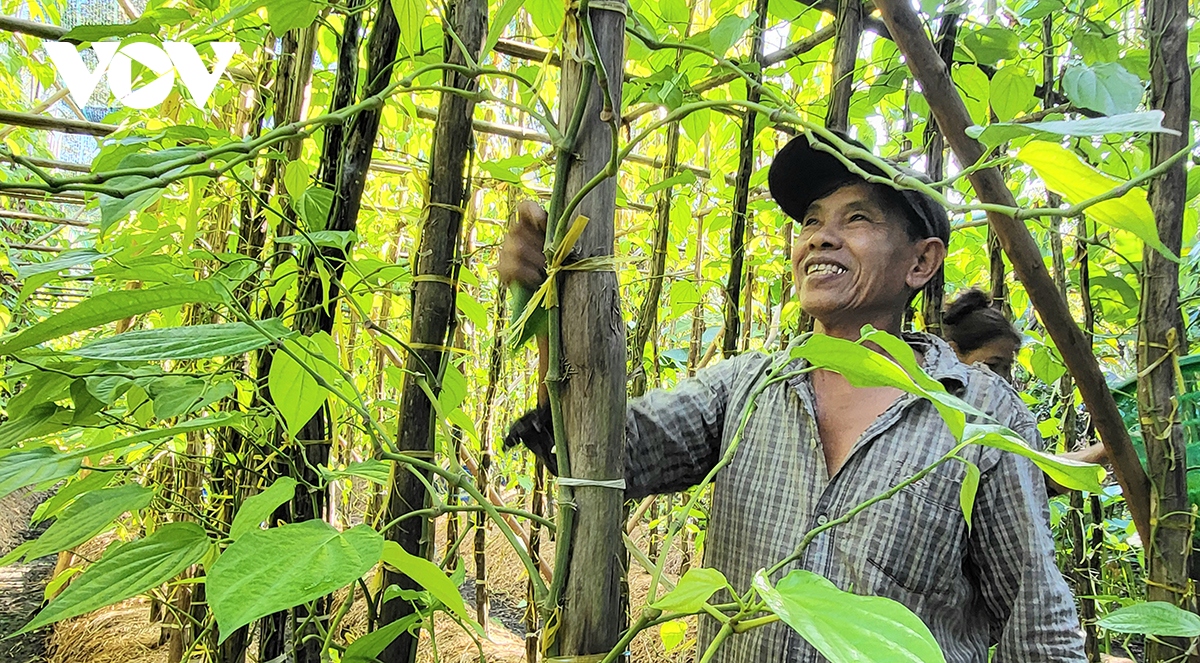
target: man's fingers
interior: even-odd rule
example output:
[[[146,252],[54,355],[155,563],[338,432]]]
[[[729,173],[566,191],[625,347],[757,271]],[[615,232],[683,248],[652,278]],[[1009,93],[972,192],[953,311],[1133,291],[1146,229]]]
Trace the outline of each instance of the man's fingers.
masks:
[[[519,203],[517,209],[518,220],[521,225],[526,225],[536,229],[544,235],[547,227],[547,213],[539,204],[531,200],[526,200]]]

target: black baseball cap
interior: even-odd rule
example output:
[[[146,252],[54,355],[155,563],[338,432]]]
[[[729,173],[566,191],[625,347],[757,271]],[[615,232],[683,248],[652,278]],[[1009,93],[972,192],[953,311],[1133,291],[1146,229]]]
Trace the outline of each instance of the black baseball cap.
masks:
[[[830,153],[816,148],[811,144],[821,138],[806,132],[790,140],[776,155],[769,169],[768,182],[772,197],[786,214],[796,220],[802,220],[811,202],[832,193],[836,189],[861,178]],[[896,191],[907,207],[906,211],[913,234],[918,238],[937,237],[949,245],[950,225],[946,210],[930,196],[915,190],[904,189]],[[918,171],[893,163],[896,169],[927,184],[930,180]],[[879,168],[867,161],[853,160],[864,171],[874,175],[885,176]],[[841,132],[833,131],[841,140],[866,150],[865,146]]]

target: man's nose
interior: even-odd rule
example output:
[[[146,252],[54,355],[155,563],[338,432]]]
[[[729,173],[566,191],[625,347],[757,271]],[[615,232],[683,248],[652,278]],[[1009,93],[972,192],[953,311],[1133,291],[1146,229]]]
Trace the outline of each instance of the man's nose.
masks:
[[[808,244],[810,248],[835,248],[841,246],[841,238],[836,229],[827,224],[818,224],[809,235],[808,240]]]

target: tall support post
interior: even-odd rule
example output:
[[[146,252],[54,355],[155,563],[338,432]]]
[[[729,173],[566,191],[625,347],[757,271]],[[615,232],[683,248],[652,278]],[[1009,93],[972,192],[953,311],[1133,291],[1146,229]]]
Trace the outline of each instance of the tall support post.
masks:
[[[938,336],[943,336],[943,313],[945,294],[945,275],[943,266],[924,287],[922,297],[922,316],[925,331]],[[939,181],[944,178],[945,168],[945,141],[932,117],[929,117],[925,129],[925,139],[926,175],[933,181]],[[949,12],[943,16],[939,24],[935,45],[937,51],[948,70],[952,63],[960,16]]]
[[[724,325],[722,348],[723,356],[728,357],[737,353],[740,331],[739,309],[743,284],[744,253],[748,215],[750,180],[753,173],[757,113],[747,110],[743,115],[743,123],[739,141],[739,159],[734,188],[732,219],[730,234],[730,266],[725,290]],[[752,70],[751,76],[757,84],[762,81],[761,66],[768,4],[767,0],[757,0],[755,22],[752,35],[752,54],[759,67]],[[747,101],[757,104],[762,95],[756,86],[747,89]]]
[[[437,420],[422,381],[438,394],[446,354],[441,350],[450,340],[456,305],[457,263],[467,196],[467,157],[473,145],[472,122],[475,102],[463,95],[446,92],[442,93],[434,134],[427,195],[414,271],[411,306],[410,351],[405,363],[405,379],[401,393],[397,442],[400,452],[427,456],[433,452]],[[445,61],[461,66],[478,59],[487,28],[487,0],[455,0],[444,16],[454,24],[448,27],[444,45]],[[393,470],[385,520],[391,522],[403,514],[423,508],[429,499],[423,480],[407,469],[398,467]],[[400,544],[408,553],[426,558],[431,554],[428,518],[410,518],[386,531],[385,537]],[[410,663],[416,660],[417,639],[407,632],[392,642],[379,658],[385,663]],[[381,625],[392,623],[413,613],[412,603],[403,600],[385,602],[380,611]],[[476,90],[476,78],[448,69],[443,76],[443,86],[466,91]],[[395,584],[405,589],[420,589],[407,575],[388,571],[384,573],[385,585]],[[452,29],[469,52],[466,56],[448,33]],[[381,3],[381,13],[391,14],[390,3]]]
[[[1074,321],[1066,301],[1056,287],[1042,258],[1040,249],[1023,222],[1001,213],[988,212],[989,225],[994,228],[1033,304],[1077,384],[1107,451],[1138,530],[1144,541],[1150,541],[1149,482],[1139,462],[1122,419],[1087,340]],[[965,133],[972,123],[964,103],[914,9],[904,0],[877,0],[876,4],[893,38],[924,93],[941,131],[960,163],[975,164],[984,154],[984,147]],[[997,168],[989,167],[973,171],[969,176],[979,200],[1016,208],[1016,200]]]
[[[559,306],[550,311],[551,357],[547,380],[552,399],[557,396],[561,406],[560,423],[569,465],[558,468],[564,475],[587,481],[611,481],[624,476],[626,344],[616,273],[608,269],[566,270],[558,274]],[[561,153],[563,200],[572,201],[583,194],[574,212],[560,222],[551,237],[559,241],[580,215],[589,219],[567,262],[606,257],[613,255],[616,185],[614,165],[624,63],[626,15],[622,3],[607,2],[590,8],[586,0],[567,13],[568,48],[578,49],[563,58],[561,98],[565,100],[559,119],[565,127],[579,120],[572,151]],[[568,546],[568,554],[556,568],[555,586],[562,588],[561,621],[550,650],[567,657],[606,653],[617,643],[623,622],[619,589],[624,555],[621,535],[623,524],[623,490],[592,485],[560,486],[558,546]],[[558,207],[551,202],[551,223],[557,222]]]
[[[863,0],[838,0],[835,28],[836,32],[832,65],[833,75],[825,122],[827,128],[840,131],[849,131],[849,110],[854,80],[854,74],[861,37],[863,20]]]
[[[1192,545],[1193,516],[1187,493],[1187,454],[1178,408],[1178,357],[1187,354],[1187,343],[1179,306],[1179,265],[1147,245],[1143,250],[1143,275],[1137,353],[1139,378],[1137,388],[1139,412],[1151,486],[1150,515],[1155,530],[1147,544],[1147,600],[1164,601],[1186,608],[1190,600],[1188,560]],[[1147,0],[1145,7],[1151,70],[1150,107],[1164,111],[1163,125],[1180,133],[1151,135],[1152,166],[1165,161],[1191,143],[1190,114],[1190,73],[1188,65],[1187,0]],[[1183,162],[1178,161],[1150,184],[1149,199],[1161,241],[1178,256],[1181,246],[1187,180]],[[1176,659],[1187,649],[1187,639],[1147,640],[1147,661]]]

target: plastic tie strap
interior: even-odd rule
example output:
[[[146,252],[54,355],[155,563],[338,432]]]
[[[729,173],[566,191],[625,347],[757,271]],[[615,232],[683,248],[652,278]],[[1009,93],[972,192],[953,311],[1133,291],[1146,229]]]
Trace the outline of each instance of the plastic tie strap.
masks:
[[[626,483],[624,479],[608,480],[593,480],[574,477],[561,477],[557,479],[557,485],[571,487],[597,487],[614,489],[624,491],[626,488]]]

